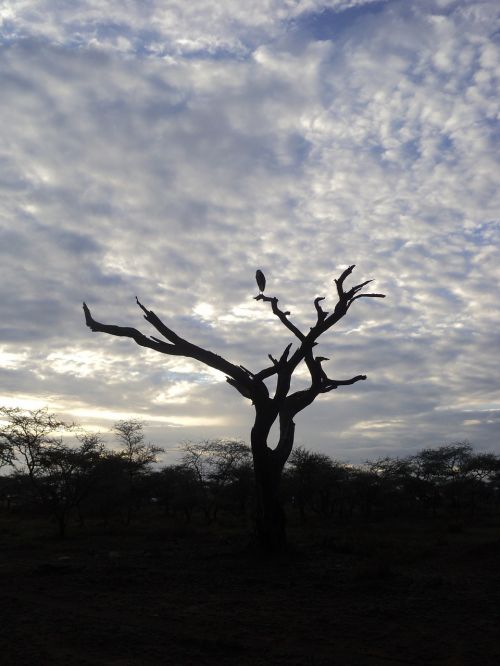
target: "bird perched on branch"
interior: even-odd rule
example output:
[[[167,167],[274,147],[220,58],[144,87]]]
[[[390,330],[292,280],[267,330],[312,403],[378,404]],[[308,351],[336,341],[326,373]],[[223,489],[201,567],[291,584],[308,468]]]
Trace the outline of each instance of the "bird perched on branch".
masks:
[[[255,275],[258,287],[261,293],[264,292],[266,284],[266,279],[263,273],[259,268],[256,272],[256,275]]]

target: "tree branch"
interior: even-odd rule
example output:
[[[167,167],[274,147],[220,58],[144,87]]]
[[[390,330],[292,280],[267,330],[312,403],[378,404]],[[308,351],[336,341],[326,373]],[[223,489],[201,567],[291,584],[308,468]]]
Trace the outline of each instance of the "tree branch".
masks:
[[[283,311],[278,308],[278,298],[265,296],[262,293],[257,296],[253,298],[256,300],[262,300],[266,302],[270,302],[273,312],[282,322],[296,337],[302,341],[306,338],[304,335],[293,323],[289,321],[287,317],[290,315],[290,311]]]
[[[316,338],[331,327],[341,319],[347,312],[352,303],[359,298],[365,297],[376,298],[385,298],[384,294],[375,293],[365,294],[358,294],[366,285],[370,284],[374,280],[368,280],[356,285],[346,292],[344,290],[344,283],[346,279],[352,272],[356,265],[352,265],[343,271],[339,278],[334,280],[337,289],[338,297],[338,301],[332,314],[318,321],[317,325],[312,329],[311,334]]]
[[[197,346],[183,339],[166,326],[153,312],[148,310],[136,299],[138,304],[145,313],[146,320],[154,326],[159,332],[170,340],[172,344],[166,343],[156,338],[146,336],[134,328],[103,324],[93,319],[88,307],[84,302],[83,307],[87,326],[94,332],[102,332],[117,336],[133,338],[137,344],[170,355],[177,355],[192,358],[218,370],[227,375],[237,383],[239,388],[234,385],[241,392],[241,388],[249,394],[253,394],[253,383],[247,372],[218,355],[210,351]]]
[[[351,385],[359,381],[363,381],[367,379],[367,375],[359,375],[347,380],[333,380],[328,378],[327,377],[320,390],[321,393],[325,393],[335,389],[339,386],[347,385]]]
[[[373,293],[370,293],[366,294],[360,294],[354,297],[350,300],[349,305],[355,300],[361,298],[365,297],[372,298],[386,298],[385,294]]]
[[[320,393],[326,393],[339,387],[337,386],[350,385],[367,379],[366,375],[359,375],[347,380],[334,380],[328,378],[322,369],[317,359],[313,359],[312,363],[321,369],[322,377],[316,372],[310,387],[306,389],[298,391],[288,396],[285,400],[285,411],[293,418],[299,412],[312,403]]]
[[[153,311],[146,309],[136,295],[136,301],[139,306],[144,312],[144,318],[156,328],[166,339],[175,344],[179,344],[185,342],[182,338],[181,338],[173,331],[166,326],[156,315]]]
[[[149,338],[134,328],[130,327],[123,327],[115,325],[104,324],[94,320],[86,303],[82,303],[85,316],[86,325],[94,332],[102,332],[121,337],[128,337],[134,339],[138,345],[149,348],[162,353],[176,355],[182,355],[182,352],[176,349],[175,345],[168,344],[155,338]]]
[[[268,354],[269,359],[272,361],[272,365],[260,371],[253,376],[254,380],[260,381],[273,375],[279,372],[285,365],[287,361],[288,357],[292,344],[291,342],[285,349],[282,354],[279,360],[275,358],[270,354]]]
[[[295,424],[292,418],[288,414],[281,412],[280,415],[280,437],[277,445],[273,453],[273,454],[281,466],[284,466],[293,448],[295,429]]]
[[[352,272],[356,265],[352,265],[345,269],[338,279],[334,279],[337,289],[338,294],[340,301],[344,297],[343,284],[345,280]]]
[[[328,313],[322,309],[321,304],[320,306],[320,301],[325,300],[325,297],[317,297],[314,301],[314,305],[316,309],[318,317],[318,323],[322,322],[327,317]]]
[[[321,366],[321,362],[324,360],[329,360],[324,357],[313,357],[312,348],[308,348],[305,353],[304,360],[307,366],[310,373],[312,385],[318,388],[322,385],[323,381],[327,378],[325,373]]]
[[[226,377],[226,381],[232,386],[244,397],[251,400],[254,398],[251,391],[247,385],[245,385],[230,377]]]

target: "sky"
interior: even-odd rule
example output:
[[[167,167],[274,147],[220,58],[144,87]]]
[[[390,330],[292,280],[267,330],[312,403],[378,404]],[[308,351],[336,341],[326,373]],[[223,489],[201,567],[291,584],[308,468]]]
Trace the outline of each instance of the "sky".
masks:
[[[325,394],[296,418],[296,443],[343,461],[361,462],[466,440],[482,451],[500,451],[500,316],[499,312],[500,254],[499,82],[500,5],[493,0],[183,0],[0,0],[0,406],[31,408],[46,406],[61,417],[106,434],[119,419],[140,418],[145,422],[147,439],[166,448],[164,462],[174,462],[180,442],[222,437],[249,438],[254,410],[217,372],[188,359],[160,355],[129,340],[92,332],[85,326],[81,301],[86,301],[97,321],[139,328],[145,334],[156,335],[135,303],[135,296],[181,336],[255,372],[269,365],[268,354],[277,356],[294,337],[256,296],[255,269],[262,268],[267,278],[266,295],[277,296],[295,324],[306,331],[315,323],[314,297],[325,296],[325,309],[336,304],[334,279],[350,264],[356,264],[350,285],[372,278],[385,299],[358,299],[344,319],[322,337],[317,352],[331,360],[323,365],[329,376],[340,380],[365,373],[369,380]],[[307,371],[300,368],[294,387],[307,386]]]

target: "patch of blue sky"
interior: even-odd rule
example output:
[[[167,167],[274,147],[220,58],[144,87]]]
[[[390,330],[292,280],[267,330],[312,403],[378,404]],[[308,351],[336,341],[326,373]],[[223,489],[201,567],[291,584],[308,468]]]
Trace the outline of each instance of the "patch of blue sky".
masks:
[[[137,30],[124,22],[102,22],[95,25],[91,23],[72,24],[69,33],[69,45],[80,47],[88,45],[93,42],[104,48],[108,47],[112,50],[128,53],[137,57],[153,57],[164,58],[169,56],[174,57],[181,54],[184,60],[224,60],[241,59],[249,56],[253,48],[251,38],[246,45],[239,41],[232,45],[212,43],[196,46],[196,40],[183,42],[175,41],[160,31],[151,29],[141,29]]]
[[[452,138],[448,135],[446,134],[441,134],[439,144],[439,148],[440,152],[446,152],[453,151],[454,149],[454,142]]]
[[[492,118],[483,116],[480,121],[477,121],[476,124],[478,124],[483,128],[487,130],[488,135],[488,139],[492,144],[500,144],[500,123],[497,117]]]
[[[19,26],[15,22],[8,19],[4,19],[0,24],[0,45],[6,43],[17,41],[22,34],[19,29]]]
[[[437,297],[458,305],[462,303],[462,298],[456,293],[450,289],[446,287],[438,286],[429,289],[429,294],[432,294]]]
[[[481,223],[471,230],[466,230],[465,235],[466,239],[478,246],[489,246],[493,243],[500,243],[500,219],[498,220],[492,220]]]
[[[229,61],[233,60],[242,61],[248,59],[251,55],[251,49],[237,49],[226,46],[211,46],[208,48],[204,48],[194,49],[182,52],[182,58],[186,60],[223,61]]]
[[[47,229],[49,236],[54,243],[66,251],[74,255],[93,254],[101,250],[101,245],[97,240],[86,234],[60,229]]]
[[[417,138],[410,140],[403,143],[401,149],[401,156],[405,158],[409,161],[415,161],[419,159],[421,155],[421,149],[420,140]]]
[[[326,7],[318,11],[305,12],[291,22],[290,27],[298,31],[306,34],[313,39],[320,41],[334,41],[346,31],[351,29],[354,23],[384,11],[389,3],[399,2],[402,0],[380,0],[375,2],[340,10]]]
[[[158,31],[150,30],[137,30],[123,22],[102,22],[98,23],[78,22],[67,26],[68,39],[65,45],[72,46],[87,46],[92,43],[96,43],[104,47],[108,46],[125,52],[129,51],[135,55],[149,55],[152,51],[152,45],[164,43],[164,38]]]
[[[298,166],[304,163],[308,158],[312,149],[312,143],[299,133],[292,133],[287,140],[289,155],[294,166]]]
[[[392,157],[388,157],[387,149],[383,144],[376,142],[366,144],[364,148],[373,159],[379,164],[383,165],[383,168],[389,171],[396,171],[400,170],[402,164],[408,165],[418,161],[421,156],[420,140],[416,138],[399,144],[398,155],[398,160],[394,160]]]

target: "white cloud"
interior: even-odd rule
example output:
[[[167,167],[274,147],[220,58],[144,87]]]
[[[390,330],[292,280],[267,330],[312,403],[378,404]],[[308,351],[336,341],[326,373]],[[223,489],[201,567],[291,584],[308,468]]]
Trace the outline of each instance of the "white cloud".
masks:
[[[87,300],[96,319],[135,327],[154,335],[135,303],[135,294],[181,335],[255,371],[268,363],[267,354],[279,355],[290,337],[265,305],[256,301],[255,268],[265,270],[269,288],[305,330],[312,322],[314,296],[326,295],[326,308],[334,303],[333,277],[352,262],[359,280],[376,277],[376,289],[389,294],[385,302],[360,301],[341,325],[325,337],[323,354],[332,358],[328,371],[340,377],[366,372],[370,381],[324,398],[299,420],[304,442],[319,447],[374,447],[416,447],[472,429],[479,445],[490,443],[498,425],[463,412],[487,403],[498,407],[498,297],[500,229],[498,144],[499,10],[495,2],[317,2],[199,3],[119,2],[36,3],[22,0],[0,3],[0,83],[6,104],[0,107],[0,223],[2,227],[2,381],[7,399],[44,400],[60,409],[84,409],[89,426],[107,414],[137,413],[165,417],[196,437],[203,421],[211,434],[247,437],[252,411],[225,383],[222,375],[189,360],[165,357],[134,347],[132,342],[91,334],[83,325],[81,300]]]

